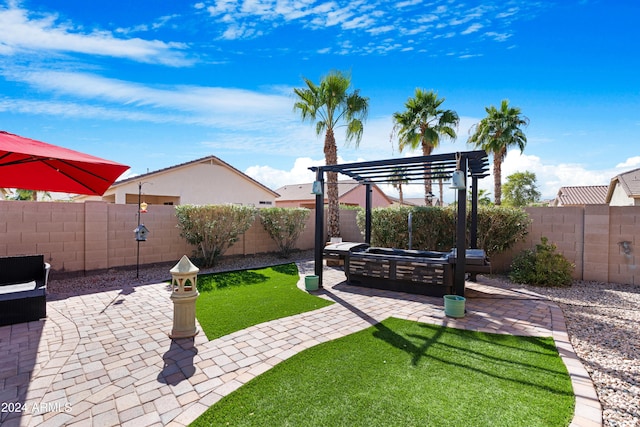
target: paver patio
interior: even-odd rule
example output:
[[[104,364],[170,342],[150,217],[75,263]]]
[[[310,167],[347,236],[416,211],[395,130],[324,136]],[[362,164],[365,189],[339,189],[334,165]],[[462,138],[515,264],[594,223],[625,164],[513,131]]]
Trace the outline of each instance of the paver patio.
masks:
[[[344,274],[340,269],[324,268],[325,289],[316,293],[337,303],[322,309],[260,324],[209,342],[201,331],[194,339],[170,340],[167,335],[172,329],[173,306],[170,297],[170,289],[166,283],[133,286],[122,289],[48,300],[48,320],[0,327],[0,380],[1,426],[185,426],[221,398],[278,363],[307,348],[366,328],[391,316],[429,323],[486,332],[553,337],[571,376],[576,396],[576,413],[572,426],[602,426],[602,409],[590,378],[576,356],[569,341],[562,312],[554,303],[529,293],[505,290],[484,284],[468,282],[467,315],[455,320],[444,315],[442,298],[389,292],[350,286],[344,283]],[[313,273],[312,262],[298,263],[302,276]],[[302,279],[297,286],[305,288]]]

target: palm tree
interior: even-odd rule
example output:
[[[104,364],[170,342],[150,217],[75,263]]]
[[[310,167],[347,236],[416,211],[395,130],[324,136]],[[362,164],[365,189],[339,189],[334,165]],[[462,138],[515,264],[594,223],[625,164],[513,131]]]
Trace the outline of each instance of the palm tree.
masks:
[[[442,207],[443,205],[444,185],[444,181],[447,177],[448,178],[443,167],[439,167],[435,169],[434,170],[434,178],[438,180],[439,192],[438,206]]]
[[[334,130],[341,124],[346,127],[346,142],[354,141],[358,147],[363,131],[363,123],[367,118],[369,98],[361,97],[358,90],[348,93],[351,83],[351,76],[339,71],[332,71],[322,78],[319,85],[304,77],[306,87],[293,89],[297,97],[294,106],[294,110],[300,113],[303,121],[315,122],[317,135],[325,134],[324,147],[325,161],[326,165],[337,165],[337,149]],[[328,230],[330,237],[340,237],[337,173],[331,171],[327,176],[328,219]]]
[[[414,98],[409,98],[405,104],[406,111],[393,113],[394,126],[392,136],[398,135],[398,145],[401,152],[407,147],[411,149],[416,149],[421,146],[423,155],[428,157],[439,144],[441,137],[448,137],[455,141],[456,135],[456,129],[459,123],[459,118],[456,112],[452,110],[446,110],[439,108],[445,99],[443,98],[438,99],[434,91],[425,92],[417,87]],[[432,189],[430,173],[428,164],[425,173],[425,204],[432,205],[428,197]]]
[[[491,206],[492,202],[490,196],[492,194],[485,189],[479,189],[478,191],[477,198],[477,202],[478,206]],[[470,191],[467,194],[468,207],[469,206],[471,206],[472,200],[472,195]]]
[[[478,192],[478,199],[477,201],[479,206],[490,206],[491,204],[490,194],[487,190],[483,189],[479,189]]]
[[[517,146],[522,153],[526,145],[527,139],[521,128],[523,126],[528,126],[530,120],[526,117],[521,115],[521,109],[517,107],[509,107],[509,101],[505,99],[501,103],[499,111],[495,106],[486,107],[487,116],[470,129],[471,135],[468,142],[493,154],[494,194],[494,204],[501,205],[501,166],[507,154],[507,150],[513,146]]]
[[[402,206],[404,203],[403,198],[403,194],[402,185],[409,183],[409,178],[407,174],[407,168],[398,167],[394,168],[391,177],[391,183],[392,187],[398,190],[399,194],[400,205]]]

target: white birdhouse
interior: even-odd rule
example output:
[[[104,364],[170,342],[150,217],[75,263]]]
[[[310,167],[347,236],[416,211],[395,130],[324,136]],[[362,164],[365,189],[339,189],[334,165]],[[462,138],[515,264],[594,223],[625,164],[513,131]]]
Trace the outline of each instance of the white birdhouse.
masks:
[[[134,231],[135,235],[135,239],[138,241],[146,241],[148,232],[150,231],[143,225],[145,224],[139,224]]]

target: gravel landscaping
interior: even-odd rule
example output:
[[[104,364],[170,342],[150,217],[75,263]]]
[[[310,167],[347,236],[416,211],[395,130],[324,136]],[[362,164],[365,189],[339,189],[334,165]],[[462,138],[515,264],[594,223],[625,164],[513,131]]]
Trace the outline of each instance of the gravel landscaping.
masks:
[[[640,426],[640,285],[613,284],[588,281],[578,281],[568,288],[550,288],[526,286],[512,283],[502,276],[482,276],[482,281],[497,286],[534,292],[556,302],[563,311],[567,324],[568,332],[575,351],[592,378],[602,405],[605,426]],[[159,282],[170,279],[169,270],[175,263],[165,265],[145,266],[140,268],[136,279],[136,268],[114,269],[78,275],[51,273],[49,288],[51,298],[63,298],[70,295]],[[204,273],[260,267],[294,261],[313,259],[313,251],[296,252],[286,260],[271,254],[246,257],[227,257],[221,260],[215,268],[200,270]]]

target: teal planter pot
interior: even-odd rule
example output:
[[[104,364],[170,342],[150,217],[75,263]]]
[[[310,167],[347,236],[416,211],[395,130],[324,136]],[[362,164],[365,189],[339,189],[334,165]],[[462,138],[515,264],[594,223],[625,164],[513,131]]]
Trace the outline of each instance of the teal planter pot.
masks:
[[[306,276],[305,277],[305,289],[308,291],[314,291],[318,290],[319,286],[319,276],[315,275],[308,275]]]
[[[465,311],[465,305],[466,299],[463,297],[455,295],[444,295],[444,303],[445,315],[449,317],[460,318],[464,317]]]

